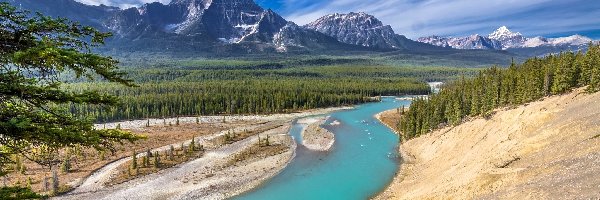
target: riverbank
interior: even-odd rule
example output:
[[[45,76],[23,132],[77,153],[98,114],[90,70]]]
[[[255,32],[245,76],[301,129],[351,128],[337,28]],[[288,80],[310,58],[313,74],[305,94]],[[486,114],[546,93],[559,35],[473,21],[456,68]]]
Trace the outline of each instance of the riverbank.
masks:
[[[328,151],[333,145],[335,141],[335,135],[326,129],[321,127],[322,123],[323,125],[327,119],[326,117],[321,117],[317,118],[311,118],[301,119],[297,121],[301,124],[306,124],[306,127],[301,131],[302,143],[305,147],[311,150],[316,151]]]
[[[405,142],[399,147],[403,162],[391,185],[375,199],[434,199],[438,198],[461,199],[497,198],[502,199],[592,199],[600,196],[600,93],[587,95],[580,89],[569,94],[549,98],[512,109],[500,110],[488,120],[479,118],[452,128],[446,128]]]
[[[137,120],[102,124],[95,124],[96,128],[114,128],[118,126],[122,129],[131,131],[137,134],[147,135],[148,139],[118,147],[115,154],[84,153],[86,159],[80,160],[72,160],[74,170],[70,173],[59,176],[61,184],[66,184],[64,188],[75,188],[63,198],[69,197],[73,199],[97,193],[103,190],[119,191],[120,187],[129,183],[118,184],[113,188],[111,182],[118,173],[122,173],[131,159],[131,153],[135,150],[138,154],[138,161],[144,156],[147,148],[153,152],[157,151],[162,155],[166,155],[171,145],[178,151],[182,145],[189,145],[194,137],[196,145],[203,145],[207,150],[201,158],[191,160],[173,167],[179,168],[197,160],[207,160],[202,157],[209,156],[211,151],[216,151],[227,146],[236,146],[236,151],[245,152],[244,159],[239,161],[255,160],[255,164],[247,164],[254,166],[256,170],[243,172],[244,176],[255,175],[251,180],[266,180],[270,177],[265,174],[276,174],[285,167],[286,163],[290,161],[295,153],[295,142],[290,142],[285,142],[285,151],[280,148],[270,148],[279,143],[285,135],[291,141],[291,137],[284,131],[274,135],[264,133],[268,129],[272,129],[273,125],[289,127],[293,119],[314,115],[318,115],[340,110],[349,109],[353,107],[335,107],[337,108],[316,109],[298,113],[266,115],[228,116],[208,116]],[[238,162],[232,160],[241,156],[235,153],[219,159],[228,159],[227,165],[236,166]],[[238,142],[249,138],[256,141],[240,146]],[[41,179],[35,178],[32,187],[41,188],[41,182],[35,181]],[[223,192],[227,198],[238,192],[232,190]],[[267,134],[269,137],[268,147],[258,148],[260,145],[264,146]],[[173,169],[161,169],[155,174],[162,174]],[[9,181],[17,181],[24,178],[18,177],[9,177]],[[261,166],[268,166],[269,170],[260,172]],[[92,198],[98,198],[104,196],[99,194],[88,196]],[[256,185],[245,181],[244,187]],[[270,155],[260,153],[276,152],[278,154]],[[259,155],[265,156],[265,159],[255,159]],[[131,182],[136,182],[141,178],[135,177]],[[259,135],[263,142],[258,142]],[[41,177],[49,175],[40,173]],[[259,164],[265,162],[269,164]],[[252,189],[248,188],[240,191]]]
[[[174,118],[154,119],[131,120],[118,122],[95,124],[94,126],[99,129],[107,128],[109,129],[113,129],[119,126],[123,129],[144,131],[146,127],[165,126],[170,126],[178,124],[198,124],[227,123],[245,121],[265,121],[290,120],[315,115],[320,115],[342,110],[346,110],[353,109],[353,107],[345,106],[347,107],[337,107],[316,109],[312,109],[300,112],[283,114],[259,115],[249,115],[211,116],[183,117]]]
[[[391,97],[382,97],[380,102],[375,102],[358,105],[355,109],[344,111],[329,113],[326,122],[321,126],[335,134],[335,144],[328,152],[313,151],[307,148],[300,147],[296,150],[297,155],[291,163],[278,175],[259,187],[249,192],[231,199],[237,200],[276,199],[329,199],[362,200],[367,199],[386,187],[393,177],[398,167],[395,150],[398,145],[398,137],[392,131],[376,120],[373,116],[379,112],[408,105],[408,101],[398,101]],[[296,138],[301,147],[301,132],[306,126],[300,123],[306,118],[300,118],[293,125],[290,134]]]
[[[374,117],[380,122],[386,126],[390,129],[395,133],[399,135],[400,135],[397,124],[401,116],[401,115],[398,110],[402,108],[398,108],[396,109],[389,110],[376,114]]]
[[[202,157],[170,168],[117,185],[107,185],[119,172],[120,166],[131,160],[130,158],[125,158],[107,166],[91,176],[78,188],[68,194],[58,197],[62,199],[124,199],[130,198],[137,199],[166,198],[187,199],[205,198],[210,199],[225,199],[251,189],[272,177],[284,168],[293,158],[295,147],[295,143],[291,137],[287,135],[290,125],[286,124],[260,133],[262,137],[260,142],[258,137],[250,137],[231,144],[211,147],[207,144],[207,150]],[[201,144],[219,137],[224,133],[219,133],[195,140]],[[152,150],[153,152],[166,150],[168,146]],[[269,145],[264,145],[264,139],[269,136]],[[247,130],[252,130],[261,126],[254,127],[242,127]],[[275,153],[269,154],[269,149],[277,149]],[[145,155],[139,153],[140,157]]]

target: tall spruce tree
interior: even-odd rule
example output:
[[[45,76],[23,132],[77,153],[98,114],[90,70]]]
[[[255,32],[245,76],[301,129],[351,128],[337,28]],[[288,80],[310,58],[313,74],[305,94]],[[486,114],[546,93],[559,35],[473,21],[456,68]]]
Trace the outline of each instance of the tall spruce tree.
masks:
[[[101,45],[110,34],[60,18],[56,19],[19,10],[5,2],[0,4],[0,139],[0,174],[6,173],[6,165],[12,162],[11,155],[22,155],[26,158],[32,158],[35,149],[41,147],[47,148],[55,152],[60,148],[78,145],[100,149],[114,149],[114,145],[125,140],[132,141],[139,139],[140,137],[128,132],[118,130],[94,129],[91,121],[85,120],[85,116],[76,116],[62,109],[57,105],[74,104],[82,104],[110,106],[119,103],[115,96],[105,95],[95,91],[72,92],[62,89],[59,77],[61,73],[73,73],[77,78],[100,79],[133,87],[132,81],[124,78],[124,74],[118,71],[117,61],[111,58],[98,55],[91,52],[91,48]]]

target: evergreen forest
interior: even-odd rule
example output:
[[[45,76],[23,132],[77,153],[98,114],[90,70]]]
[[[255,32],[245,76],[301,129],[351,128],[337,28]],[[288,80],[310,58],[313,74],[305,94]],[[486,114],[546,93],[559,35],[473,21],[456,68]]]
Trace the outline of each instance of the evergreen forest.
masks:
[[[412,102],[410,109],[401,111],[402,116],[398,125],[403,134],[403,139],[410,139],[447,125],[458,125],[466,118],[479,116],[490,117],[496,108],[521,105],[529,102],[536,101],[551,95],[559,95],[580,87],[586,87],[587,92],[595,92],[600,90],[600,46],[591,44],[587,52],[566,52],[541,58],[531,58],[521,64],[513,64],[507,68],[493,67],[479,72],[475,77],[469,78],[463,77],[444,85],[441,91],[426,98],[421,98]]]

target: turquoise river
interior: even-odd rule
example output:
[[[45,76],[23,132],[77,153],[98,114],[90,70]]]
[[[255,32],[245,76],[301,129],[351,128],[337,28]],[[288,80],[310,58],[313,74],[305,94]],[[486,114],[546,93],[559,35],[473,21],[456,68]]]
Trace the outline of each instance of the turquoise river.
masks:
[[[382,191],[392,180],[399,166],[397,151],[399,137],[387,127],[379,122],[374,116],[383,111],[409,105],[410,101],[400,100],[390,97],[384,97],[381,102],[362,104],[351,110],[347,110],[330,113],[330,117],[323,127],[333,132],[336,140],[331,150],[327,152],[318,152],[310,151],[300,144],[300,132],[303,126],[295,123],[290,132],[298,144],[296,156],[288,166],[279,174],[259,187],[234,198],[241,200],[334,200],[338,199],[342,200],[367,199]],[[334,126],[329,124],[336,120],[342,124]]]

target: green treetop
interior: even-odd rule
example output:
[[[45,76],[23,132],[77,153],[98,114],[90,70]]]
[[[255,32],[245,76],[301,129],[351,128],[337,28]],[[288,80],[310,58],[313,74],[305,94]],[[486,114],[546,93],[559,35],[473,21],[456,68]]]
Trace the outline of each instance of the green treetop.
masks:
[[[103,106],[112,106],[118,103],[117,98],[94,91],[73,92],[62,89],[59,77],[61,73],[74,73],[78,78],[97,79],[119,83],[129,86],[134,84],[118,71],[117,60],[92,53],[91,48],[103,44],[104,39],[110,36],[110,33],[103,33],[91,27],[83,26],[65,19],[47,17],[38,13],[34,15],[27,12],[18,10],[6,3],[0,3],[0,139],[0,174],[6,173],[5,168],[11,161],[12,155],[22,155],[26,158],[37,162],[36,149],[40,148],[49,149],[55,152],[60,148],[78,145],[95,148],[101,150],[106,149],[113,150],[116,143],[136,140],[141,137],[131,133],[118,130],[98,130],[93,127],[93,123],[82,116],[76,116],[58,108],[64,104],[83,104]]]

